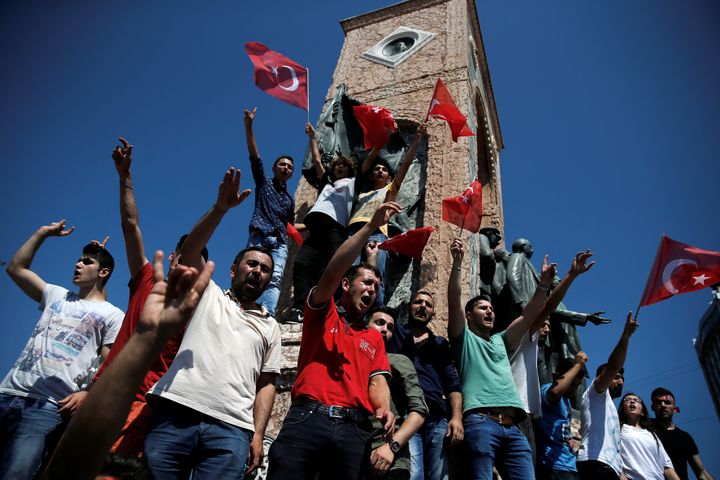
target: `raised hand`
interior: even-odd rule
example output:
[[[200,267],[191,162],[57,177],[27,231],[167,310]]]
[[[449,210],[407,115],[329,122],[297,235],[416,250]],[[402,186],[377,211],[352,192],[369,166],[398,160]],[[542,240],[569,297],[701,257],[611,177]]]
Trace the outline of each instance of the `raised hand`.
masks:
[[[254,107],[252,111],[251,111],[247,109],[244,110],[244,122],[246,127],[249,127],[253,125],[254,119],[256,113],[257,107]]]
[[[90,244],[92,244],[98,246],[102,248],[106,248],[106,245],[110,238],[110,236],[106,236],[101,243],[100,241],[99,241],[95,239],[93,240],[91,240]]]
[[[541,270],[541,275],[540,284],[546,286],[550,286],[557,273],[557,263],[550,263],[548,255],[544,255],[543,262]]]
[[[575,364],[581,365],[581,366],[586,364],[589,358],[588,355],[584,352],[581,351],[576,354],[575,359]]]
[[[366,244],[364,248],[365,256],[368,260],[376,258],[379,252],[379,243],[376,241],[371,241]]]
[[[464,247],[461,238],[455,238],[451,244],[450,249],[451,255],[453,259],[454,263],[458,265],[461,264],[464,256]]]
[[[251,191],[250,189],[246,189],[240,192],[241,171],[230,167],[226,172],[218,190],[218,195],[216,205],[223,213],[230,209],[239,205],[250,195]]]
[[[306,123],[305,128],[305,132],[307,136],[311,139],[315,139],[316,137],[316,133],[313,127],[310,123]]]
[[[596,262],[594,261],[587,263],[588,259],[594,254],[590,250],[586,250],[576,254],[572,262],[569,274],[576,276],[586,272],[591,269]]]
[[[59,220],[61,221],[51,223],[51,224],[42,228],[45,237],[54,236],[62,237],[69,235],[74,231],[75,227],[66,228],[66,219]]]
[[[402,207],[398,203],[390,201],[386,201],[386,202],[380,205],[375,213],[369,223],[373,227],[373,231],[379,229],[383,225],[387,223],[393,215],[402,211]]]
[[[627,316],[626,325],[625,323],[623,334],[628,336],[628,337],[635,333],[639,325],[636,320],[632,315],[632,311],[630,311]]]
[[[133,146],[127,142],[124,138],[121,137],[117,139],[123,146],[116,146],[112,153],[112,157],[117,171],[121,178],[127,178],[130,174],[130,167],[132,159],[132,152]]]
[[[169,273],[167,281],[164,277],[163,262],[163,255],[162,251],[156,251],[153,262],[154,275],[154,285],[146,301],[138,323],[137,332],[152,331],[161,333],[164,341],[178,332],[190,319],[201,298],[204,291],[208,284],[214,268],[214,262],[208,261],[200,272],[194,268],[181,265],[175,266]]]

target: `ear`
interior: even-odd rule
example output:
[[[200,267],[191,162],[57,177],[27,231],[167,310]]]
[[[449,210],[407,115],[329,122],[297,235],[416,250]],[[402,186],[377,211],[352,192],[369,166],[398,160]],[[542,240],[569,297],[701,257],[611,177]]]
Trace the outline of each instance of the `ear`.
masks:
[[[231,278],[234,278],[236,274],[237,266],[234,262],[231,266],[230,270],[230,274]]]
[[[341,287],[343,291],[344,292],[348,292],[350,288],[350,282],[349,278],[345,277],[343,277],[341,281]]]
[[[98,273],[98,277],[103,279],[109,276],[110,274],[110,269],[106,267],[104,268],[99,269]]]
[[[466,322],[467,322],[471,321],[472,317],[472,313],[471,311],[467,311],[465,312],[465,316]]]

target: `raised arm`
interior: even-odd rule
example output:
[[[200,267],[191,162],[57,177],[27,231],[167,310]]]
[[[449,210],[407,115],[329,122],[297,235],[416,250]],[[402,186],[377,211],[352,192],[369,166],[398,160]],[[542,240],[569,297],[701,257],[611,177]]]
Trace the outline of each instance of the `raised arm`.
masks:
[[[257,146],[254,133],[253,127],[254,117],[257,109],[256,107],[251,111],[244,109],[244,122],[248,154],[252,157],[260,158]]]
[[[309,300],[310,305],[315,306],[323,305],[330,301],[338,287],[343,276],[366,245],[370,235],[382,225],[386,224],[393,215],[400,212],[402,208],[395,202],[386,202],[381,205],[375,213],[371,220],[340,246],[327,265],[318,283],[317,287],[313,290]]]
[[[370,170],[374,161],[378,156],[380,152],[380,148],[376,147],[373,147],[363,162],[361,168],[361,175],[357,175],[360,177],[364,177]]]
[[[569,288],[575,279],[580,275],[590,270],[595,263],[595,261],[587,263],[588,259],[593,255],[591,251],[587,250],[582,252],[577,253],[571,262],[571,266],[568,272],[562,279],[555,289],[553,289],[546,301],[541,312],[538,316],[536,321],[531,328],[529,332],[533,333],[541,327],[547,316],[556,310],[558,306],[565,296]]]
[[[312,164],[316,174],[318,181],[320,181],[324,175],[326,170],[322,163],[318,145],[316,137],[316,133],[314,129],[310,123],[305,124],[305,132],[309,138],[311,155],[312,157]]]
[[[155,284],[146,301],[136,330],[118,355],[89,392],[82,408],[77,411],[60,441],[42,478],[49,479],[61,478],[92,479],[98,474],[109,450],[123,426],[138,387],[146,375],[147,371],[163,349],[170,338],[179,332],[191,317],[208,283],[214,267],[213,262],[208,262],[200,273],[195,269],[179,265],[170,272],[166,283],[164,279],[162,252],[156,252],[154,260],[154,278]]]
[[[583,368],[588,360],[588,356],[583,352],[578,352],[575,357],[575,362],[571,369],[563,374],[561,378],[555,381],[552,387],[547,391],[546,396],[547,400],[552,404],[556,404],[560,399],[571,387],[576,378],[584,374]]]
[[[7,273],[12,279],[29,297],[38,302],[42,301],[42,294],[45,288],[46,283],[40,276],[30,269],[31,264],[35,254],[46,238],[52,236],[57,236],[61,237],[69,235],[75,228],[74,226],[66,229],[65,219],[55,222],[47,226],[40,227],[20,248],[14,255],[7,268]]]
[[[554,263],[549,263],[546,255],[543,260],[540,282],[536,288],[533,296],[524,308],[520,316],[509,325],[506,331],[506,339],[511,351],[516,350],[523,337],[536,322],[541,311],[545,303],[553,278],[555,277],[557,265]]]
[[[596,393],[602,393],[608,389],[612,384],[617,374],[624,365],[630,338],[639,326],[636,321],[632,316],[632,312],[628,312],[627,319],[621,337],[611,354],[608,360],[607,365],[597,378],[596,377],[593,383]]]
[[[427,133],[427,124],[422,122],[418,127],[414,138],[410,146],[404,155],[403,160],[394,178],[393,182],[395,185],[395,192],[399,191],[409,168],[413,161],[416,157],[419,144],[422,138]]]
[[[226,172],[218,190],[218,195],[215,204],[200,219],[188,235],[181,249],[183,264],[201,269],[202,265],[201,250],[207,245],[215,230],[228,210],[241,204],[251,193],[251,189],[240,190],[241,171],[230,167]]]
[[[450,246],[450,250],[452,258],[452,265],[448,283],[448,334],[450,338],[456,338],[462,335],[466,327],[466,322],[464,310],[461,301],[462,290],[461,281],[461,275],[462,263],[464,255],[464,248],[462,242],[459,238],[455,238]]]
[[[133,146],[120,136],[119,141],[123,146],[116,146],[112,154],[114,164],[119,176],[120,190],[120,209],[121,225],[123,233],[130,276],[133,280],[148,261],[145,255],[143,241],[139,223],[132,178],[130,169],[132,160],[132,152]]]
[[[255,430],[249,447],[247,464],[248,468],[244,475],[248,475],[260,467],[264,456],[263,441],[268,422],[271,414],[275,396],[275,380],[278,375],[274,373],[264,372],[260,374],[257,382],[256,393],[253,410],[254,424]]]

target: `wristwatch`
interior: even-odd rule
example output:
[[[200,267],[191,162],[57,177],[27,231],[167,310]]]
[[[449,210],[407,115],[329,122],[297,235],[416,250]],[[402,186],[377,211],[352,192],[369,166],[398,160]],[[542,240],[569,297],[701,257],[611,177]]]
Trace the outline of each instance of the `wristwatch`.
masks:
[[[401,447],[400,443],[397,441],[393,439],[388,442],[388,443],[390,449],[393,454],[397,454]]]

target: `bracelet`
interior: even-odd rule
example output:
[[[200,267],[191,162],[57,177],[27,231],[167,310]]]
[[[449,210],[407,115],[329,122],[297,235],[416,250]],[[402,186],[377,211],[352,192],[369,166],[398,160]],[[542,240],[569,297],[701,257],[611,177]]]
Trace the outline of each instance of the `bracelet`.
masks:
[[[134,190],[134,187],[126,182],[121,180],[120,183],[123,186],[128,189],[133,190]]]
[[[548,286],[544,286],[540,284],[536,288],[542,292],[547,292],[549,291],[549,287]]]

